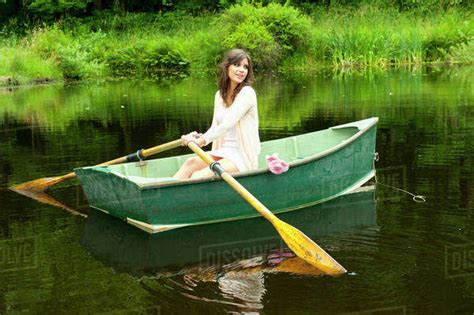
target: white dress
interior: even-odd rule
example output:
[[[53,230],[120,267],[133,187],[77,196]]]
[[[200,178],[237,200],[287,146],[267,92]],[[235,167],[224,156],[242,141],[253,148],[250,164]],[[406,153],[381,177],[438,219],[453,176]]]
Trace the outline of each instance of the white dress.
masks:
[[[206,140],[206,144],[212,143],[212,150],[216,151],[224,146],[224,139],[229,130],[233,128],[236,129],[234,133],[237,140],[239,152],[237,153],[234,145],[234,149],[230,154],[232,159],[241,171],[250,170],[258,168],[258,156],[260,152],[260,140],[258,130],[258,114],[256,94],[254,90],[249,86],[244,86],[236,96],[231,106],[226,108],[218,90],[215,94],[213,116],[211,127],[201,136]],[[232,147],[232,137],[232,132],[228,136],[229,141],[227,148]],[[220,125],[217,120],[218,112],[225,113],[220,115]]]
[[[209,152],[212,156],[224,158],[229,160],[235,163],[239,171],[248,171],[248,168],[245,164],[237,139],[236,129],[234,125],[225,135],[223,145],[219,149],[215,150]],[[221,124],[225,119],[230,110],[230,107],[224,107],[221,102],[217,109],[216,115],[217,125]]]

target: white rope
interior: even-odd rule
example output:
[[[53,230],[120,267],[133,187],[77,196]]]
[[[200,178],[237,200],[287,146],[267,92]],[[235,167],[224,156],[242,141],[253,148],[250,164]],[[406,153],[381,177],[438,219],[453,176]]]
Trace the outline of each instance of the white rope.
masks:
[[[411,195],[414,202],[423,203],[421,202],[426,202],[425,196],[420,195],[416,195],[408,191],[391,185],[380,183],[377,178],[377,175],[375,175],[375,182],[377,185],[381,185],[385,186],[398,190],[407,194]],[[373,166],[375,170],[375,161],[376,163],[379,159],[379,155],[376,151],[374,155]]]

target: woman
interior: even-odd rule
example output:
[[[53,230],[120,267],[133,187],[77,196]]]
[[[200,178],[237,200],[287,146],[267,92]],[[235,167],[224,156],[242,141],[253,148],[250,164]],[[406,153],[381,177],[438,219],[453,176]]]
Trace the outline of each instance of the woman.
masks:
[[[258,168],[258,156],[260,152],[260,140],[258,130],[258,120],[257,101],[255,92],[250,85],[253,78],[253,71],[251,58],[246,52],[240,49],[234,49],[226,53],[219,67],[219,90],[215,93],[214,108],[214,113],[211,127],[203,134],[193,132],[181,137],[183,146],[186,146],[191,140],[201,147],[212,142],[212,151],[208,152],[215,161],[219,161],[220,165],[229,173],[250,170]],[[212,172],[208,167],[197,155],[186,161],[174,176],[175,179],[197,178],[212,176]]]

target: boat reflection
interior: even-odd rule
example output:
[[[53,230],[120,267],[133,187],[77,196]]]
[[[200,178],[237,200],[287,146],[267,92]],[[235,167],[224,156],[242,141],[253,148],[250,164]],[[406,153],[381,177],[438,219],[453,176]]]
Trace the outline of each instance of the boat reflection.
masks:
[[[120,220],[98,211],[93,210],[87,219],[81,237],[81,244],[97,259],[119,272],[126,272],[136,276],[148,274],[175,274],[186,270],[201,271],[199,278],[206,277],[206,270],[212,274],[221,266],[229,266],[233,269],[262,269],[264,265],[271,267],[274,272],[293,272],[303,274],[320,274],[315,268],[306,264],[289,251],[271,224],[263,218],[259,218],[190,227],[154,234],[148,234]],[[363,188],[357,192],[339,197],[334,200],[315,206],[278,215],[282,220],[298,228],[311,238],[318,242],[322,237],[335,236],[341,233],[352,233],[365,228],[376,226],[376,211],[373,185]],[[330,245],[322,243],[323,247]]]

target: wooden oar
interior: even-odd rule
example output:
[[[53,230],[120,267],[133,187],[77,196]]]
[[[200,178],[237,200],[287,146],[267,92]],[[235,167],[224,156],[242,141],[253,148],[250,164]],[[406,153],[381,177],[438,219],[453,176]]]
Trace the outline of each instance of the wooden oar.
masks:
[[[41,178],[20,184],[10,187],[10,190],[14,191],[21,194],[31,197],[30,192],[42,192],[46,190],[54,185],[69,179],[76,177],[76,175],[73,171],[65,175],[54,177]],[[143,158],[168,150],[178,147],[182,144],[180,139],[157,146],[148,149],[140,150],[135,153],[99,164],[96,166],[101,166],[110,165],[128,162],[137,161]]]
[[[228,173],[196,144],[190,141],[187,146],[198,155],[204,162],[210,166],[211,170],[223,179],[233,188],[251,205],[264,217],[271,223],[291,250],[299,257],[326,273],[332,275],[344,274],[348,271],[343,267],[319,246],[301,231],[287,223],[279,219],[256,198],[249,192]]]

